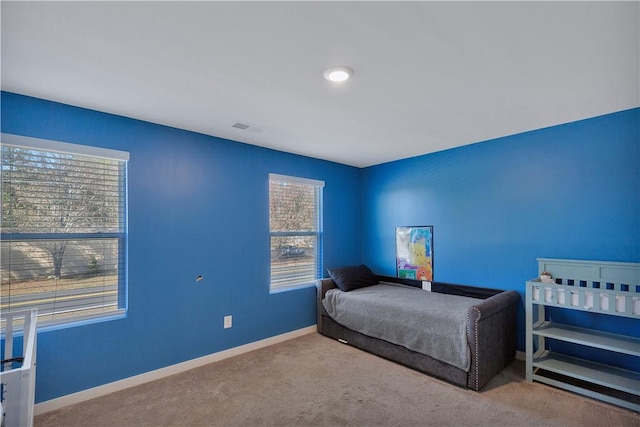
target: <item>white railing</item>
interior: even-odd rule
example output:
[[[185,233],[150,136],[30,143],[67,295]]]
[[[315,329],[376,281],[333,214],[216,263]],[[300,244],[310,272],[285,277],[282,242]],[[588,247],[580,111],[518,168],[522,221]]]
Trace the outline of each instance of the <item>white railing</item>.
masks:
[[[1,317],[3,330],[4,350],[2,358],[2,370],[0,374],[0,394],[1,412],[3,412],[3,427],[33,427],[35,395],[35,378],[37,334],[36,330],[37,318],[37,308],[32,310],[18,311],[2,313]],[[14,327],[19,324],[23,324],[23,336],[21,353],[19,347],[18,336],[14,336]]]

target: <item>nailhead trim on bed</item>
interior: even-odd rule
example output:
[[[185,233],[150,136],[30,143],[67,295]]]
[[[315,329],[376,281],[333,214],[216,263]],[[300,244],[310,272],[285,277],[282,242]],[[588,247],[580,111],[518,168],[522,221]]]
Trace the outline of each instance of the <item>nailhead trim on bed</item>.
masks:
[[[470,307],[478,313],[478,315],[475,320],[474,330],[475,332],[475,353],[474,362],[476,367],[475,370],[475,391],[479,391],[479,377],[480,375],[479,368],[478,337],[478,322],[481,316],[481,312],[475,307]]]

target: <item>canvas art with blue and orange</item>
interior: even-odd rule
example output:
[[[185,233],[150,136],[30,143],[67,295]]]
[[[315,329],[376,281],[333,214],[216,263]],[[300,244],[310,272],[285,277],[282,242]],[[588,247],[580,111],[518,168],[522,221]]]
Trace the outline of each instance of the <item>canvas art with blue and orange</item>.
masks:
[[[427,281],[433,281],[433,226],[405,226],[403,227],[396,227],[396,268],[398,277]]]

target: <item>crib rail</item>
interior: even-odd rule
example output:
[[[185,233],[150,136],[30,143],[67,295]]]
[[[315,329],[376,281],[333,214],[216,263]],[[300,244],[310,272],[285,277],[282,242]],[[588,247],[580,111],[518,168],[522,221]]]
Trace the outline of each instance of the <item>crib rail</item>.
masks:
[[[602,289],[599,284],[576,285],[572,283],[557,283],[549,284],[534,280],[526,283],[531,289],[533,303],[549,306],[555,306],[573,309],[640,319],[640,294],[636,291],[608,289]]]
[[[37,335],[36,329],[37,319],[37,309],[18,311],[2,313],[1,318],[3,329],[4,350],[2,358],[2,365],[0,375],[0,401],[4,415],[4,426],[33,426],[35,395],[35,375]],[[17,337],[14,333],[14,327],[18,324],[23,324],[23,333],[22,346],[17,345]]]
[[[532,280],[527,282],[532,300],[536,304],[561,307],[640,319],[640,281],[639,264],[633,263],[600,262],[596,264],[588,261],[545,259],[539,259],[539,273],[550,272],[553,278],[551,283],[544,283],[539,279]]]

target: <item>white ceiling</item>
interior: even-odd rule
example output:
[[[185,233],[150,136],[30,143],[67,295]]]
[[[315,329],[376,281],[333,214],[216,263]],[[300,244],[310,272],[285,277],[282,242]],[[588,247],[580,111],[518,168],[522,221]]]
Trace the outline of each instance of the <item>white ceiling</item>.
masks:
[[[2,89],[9,91],[149,121],[270,148],[363,167],[640,106],[640,2],[176,2],[2,2]],[[349,65],[356,73],[346,84],[336,85],[323,80],[324,69],[336,65]],[[236,120],[258,128],[241,131],[231,126]]]

